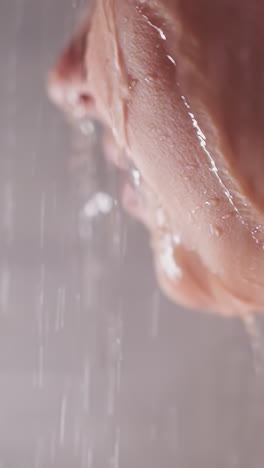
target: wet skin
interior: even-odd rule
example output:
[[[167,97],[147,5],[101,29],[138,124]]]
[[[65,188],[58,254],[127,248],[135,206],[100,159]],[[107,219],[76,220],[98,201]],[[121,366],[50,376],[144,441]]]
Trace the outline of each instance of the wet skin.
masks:
[[[190,307],[216,311],[226,315],[238,314],[242,315],[264,309],[264,184],[263,180],[264,166],[264,66],[261,53],[264,34],[262,23],[264,3],[233,0],[144,0],[97,0],[95,5],[68,46],[60,57],[50,75],[49,88],[52,99],[65,110],[78,118],[86,114],[102,121],[105,125],[108,143],[106,151],[111,160],[121,168],[136,167],[140,175],[140,184],[128,184],[124,187],[123,200],[125,208],[146,225],[150,233],[158,279],[165,292],[177,302]]]

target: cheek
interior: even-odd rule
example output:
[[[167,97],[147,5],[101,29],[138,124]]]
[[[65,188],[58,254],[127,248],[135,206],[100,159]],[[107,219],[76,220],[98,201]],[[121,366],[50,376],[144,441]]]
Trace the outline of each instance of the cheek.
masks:
[[[176,70],[168,59],[155,30],[151,30],[141,16],[135,13],[135,9],[131,9],[132,20],[119,24],[119,39],[127,74],[133,80],[134,84],[128,97],[126,126],[127,136],[127,150],[135,161],[148,185],[160,203],[164,206],[170,217],[174,228],[180,230],[185,243],[192,249],[198,250],[202,243],[211,235],[210,228],[212,221],[212,214],[203,209],[199,222],[199,226],[193,236],[193,224],[190,220],[198,207],[204,207],[206,200],[216,197],[223,198],[209,169],[208,162],[199,148],[190,122],[186,114],[176,81]],[[95,13],[90,35],[90,46],[87,54],[89,86],[95,96],[97,108],[106,125],[112,126],[112,115],[116,108],[112,107],[111,96],[117,77],[113,64],[113,41],[109,35],[100,3]],[[119,14],[123,18],[128,18],[128,11],[124,11]],[[228,211],[223,200],[221,209]],[[121,141],[124,135],[120,135]]]
[[[208,159],[200,144],[183,102],[177,83],[177,70],[168,59],[155,30],[149,29],[144,21],[136,15],[134,9],[128,10],[128,2],[122,2],[118,27],[119,35],[118,39],[127,76],[132,80],[133,84],[127,97],[126,132],[126,150],[135,161],[153,194],[154,204],[162,206],[167,213],[171,229],[181,237],[183,247],[189,251],[195,251],[198,258],[208,275],[212,273],[233,290],[237,295],[241,295],[241,286],[246,280],[254,295],[262,300],[262,289],[254,286],[254,278],[248,278],[251,266],[256,263],[256,271],[261,269],[261,259],[263,255],[256,247],[249,234],[233,214],[230,205],[218,180],[212,172]],[[90,70],[88,76],[89,86],[95,96],[97,108],[103,121],[111,128],[121,118],[115,100],[121,96],[112,93],[120,88],[122,81],[114,66],[114,44],[108,30],[102,13],[101,2],[98,3],[90,35],[90,44],[86,59]],[[180,281],[180,288],[171,282],[170,289],[180,293],[195,288],[184,279],[184,284]],[[196,295],[202,296],[200,303],[204,305],[204,292],[199,289]],[[124,139],[123,126],[119,127],[120,142]],[[131,211],[135,210],[134,199],[129,198]],[[217,286],[222,297],[221,288]]]
[[[243,284],[247,283],[247,297],[258,297],[262,302],[262,289],[257,287],[250,271],[253,264],[257,262],[260,270],[264,255],[255,244],[250,233],[236,216],[216,176],[212,173],[209,162],[200,145],[178,91],[175,78],[175,70],[168,64],[163,62],[164,58],[156,56],[159,63],[154,60],[149,68],[149,73],[156,76],[149,82],[140,76],[129,105],[129,149],[133,158],[156,197],[157,202],[163,206],[169,218],[171,229],[181,237],[183,244],[187,250],[196,252],[205,270],[214,274],[225,284],[240,297],[242,293]],[[194,289],[181,281],[176,284],[170,282],[170,289],[179,292]],[[142,65],[142,75],[148,76],[145,61]],[[214,281],[214,286],[222,297],[221,287],[216,286],[218,282]],[[151,55],[151,43],[148,47]]]

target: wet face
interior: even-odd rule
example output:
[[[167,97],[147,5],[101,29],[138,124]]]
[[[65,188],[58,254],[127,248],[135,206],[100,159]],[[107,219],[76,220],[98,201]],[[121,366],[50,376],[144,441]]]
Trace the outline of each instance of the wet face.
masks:
[[[262,177],[264,167],[262,125],[264,121],[264,104],[262,100],[262,67],[259,48],[263,33],[259,18],[263,17],[264,7],[233,0],[215,1],[213,9],[209,0],[170,1],[98,0],[93,12],[60,58],[50,77],[50,94],[56,102],[77,118],[87,114],[102,121],[111,137],[111,143],[106,150],[116,164],[133,172],[134,184],[127,184],[124,188],[123,200],[126,209],[143,222],[150,232],[158,278],[161,285],[170,297],[187,306],[219,311],[224,314],[242,314],[262,309],[264,305],[264,258],[263,209],[264,193]]]

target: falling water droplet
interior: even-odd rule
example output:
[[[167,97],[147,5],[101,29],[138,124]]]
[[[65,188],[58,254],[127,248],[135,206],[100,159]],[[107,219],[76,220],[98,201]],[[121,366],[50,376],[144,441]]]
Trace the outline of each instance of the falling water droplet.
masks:
[[[103,192],[97,192],[86,204],[82,211],[82,214],[84,217],[91,218],[98,216],[100,214],[106,214],[110,213],[114,205],[114,201],[112,197],[108,194]]]
[[[91,372],[90,361],[87,361],[85,364],[84,370],[83,385],[83,408],[85,413],[88,413],[90,408],[90,390]]]
[[[4,208],[2,216],[3,225],[6,232],[8,242],[11,244],[14,238],[14,229],[15,215],[14,192],[14,185],[12,181],[8,180],[5,185],[4,190]]]
[[[173,280],[182,276],[182,270],[177,264],[175,259],[173,242],[172,238],[170,234],[166,233],[160,241],[160,264],[162,269],[169,279]]]
[[[87,468],[93,468],[94,455],[93,450],[91,447],[88,452],[88,464]]]
[[[111,368],[109,371],[108,382],[107,402],[107,415],[109,416],[113,415],[114,411],[115,403],[115,398],[116,382],[115,369]]]
[[[65,395],[63,395],[61,403],[60,416],[59,436],[59,440],[61,447],[64,443],[65,435],[65,423],[66,419],[67,403],[67,396]]]
[[[112,463],[112,467],[115,468],[119,468],[120,464],[120,430],[119,426],[116,430],[115,438],[114,453]]]
[[[1,313],[6,314],[8,311],[10,296],[10,284],[11,280],[10,275],[10,270],[8,265],[3,265],[2,270],[1,268],[0,283],[0,303]]]
[[[80,130],[83,135],[91,137],[95,132],[95,126],[94,122],[90,119],[86,118],[84,118],[80,121],[79,126]]]
[[[43,387],[43,380],[44,360],[44,349],[43,345],[39,345],[38,353],[38,357],[37,370],[36,374],[34,374],[33,379],[33,385],[39,390],[41,390]]]
[[[54,465],[55,461],[57,448],[57,441],[56,430],[53,430],[51,434],[50,445],[50,449],[51,461]]]
[[[254,364],[254,368],[257,375],[262,374],[264,370],[264,350],[263,339],[261,335],[260,329],[258,325],[257,320],[252,314],[246,314],[242,319],[247,333],[249,337],[252,350]]]
[[[63,287],[59,287],[57,293],[57,302],[56,311],[55,328],[56,333],[64,328],[65,317],[66,297],[66,289],[64,285]]]
[[[41,462],[43,458],[44,450],[44,441],[42,437],[39,437],[37,440],[36,446],[35,461],[34,468],[41,468],[42,464]]]
[[[46,210],[46,194],[44,191],[41,195],[40,214],[40,246],[42,250],[44,247],[45,226]]]
[[[153,305],[151,309],[151,317],[150,334],[152,339],[154,340],[158,337],[160,321],[160,316],[161,298],[161,294],[159,290],[158,290],[154,292],[153,297]]]

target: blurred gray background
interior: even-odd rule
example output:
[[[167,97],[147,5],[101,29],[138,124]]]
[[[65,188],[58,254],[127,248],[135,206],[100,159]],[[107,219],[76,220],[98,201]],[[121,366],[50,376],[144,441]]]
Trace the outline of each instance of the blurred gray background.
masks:
[[[181,310],[166,300],[158,290],[153,273],[147,237],[142,228],[123,214],[117,201],[109,214],[87,219],[85,208],[96,191],[103,191],[118,199],[120,177],[103,162],[100,145],[92,126],[88,123],[88,138],[70,130],[60,113],[48,102],[45,92],[45,76],[58,51],[72,32],[80,4],[69,0],[1,0],[0,9],[0,210],[0,468],[7,468],[212,468],[264,468],[264,401],[263,326],[260,320],[256,324],[258,335],[252,338],[241,322]]]

